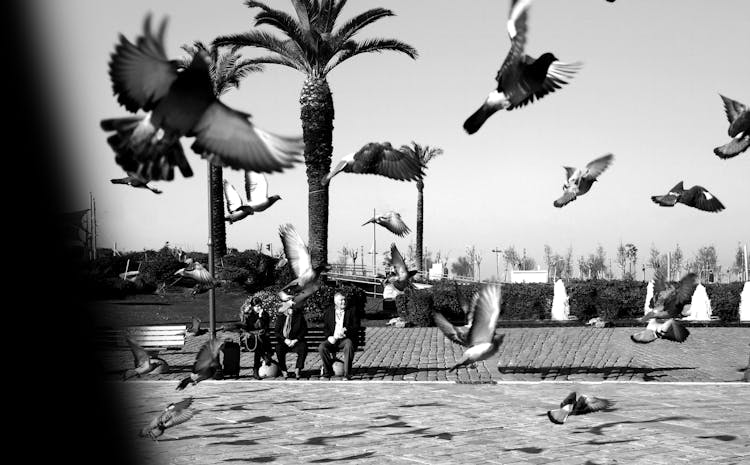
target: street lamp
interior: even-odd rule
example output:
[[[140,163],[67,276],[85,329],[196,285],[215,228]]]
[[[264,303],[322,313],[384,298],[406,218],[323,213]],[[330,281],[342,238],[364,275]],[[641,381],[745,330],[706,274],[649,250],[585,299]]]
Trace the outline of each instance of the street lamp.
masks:
[[[646,268],[645,264],[642,265],[643,277],[643,282],[645,282],[645,274]]]

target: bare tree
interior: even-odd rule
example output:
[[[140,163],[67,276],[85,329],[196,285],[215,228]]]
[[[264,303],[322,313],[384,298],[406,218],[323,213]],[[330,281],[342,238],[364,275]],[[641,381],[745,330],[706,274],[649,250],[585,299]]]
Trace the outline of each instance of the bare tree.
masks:
[[[684,255],[678,243],[671,257],[670,267],[672,276],[671,275],[670,280],[676,280],[680,275],[683,268],[683,263]]]
[[[625,272],[627,265],[627,251],[621,240],[617,250],[616,263],[620,269],[622,279],[625,279]]]
[[[476,248],[473,244],[471,247],[466,247],[466,255],[471,266],[471,273],[470,275],[473,279],[475,276],[475,267],[477,260],[478,254]]]

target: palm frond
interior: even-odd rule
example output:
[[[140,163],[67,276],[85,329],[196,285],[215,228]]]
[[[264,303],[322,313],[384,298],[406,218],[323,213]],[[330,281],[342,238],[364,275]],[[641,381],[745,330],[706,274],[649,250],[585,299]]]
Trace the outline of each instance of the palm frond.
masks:
[[[296,42],[300,43],[304,42],[304,34],[301,24],[290,15],[284,12],[276,10],[269,9],[258,13],[255,17],[255,26],[268,25],[279,30]]]
[[[382,18],[395,15],[391,10],[380,8],[376,8],[364,12],[350,19],[345,23],[333,34],[334,38],[333,41],[337,43],[343,43],[350,40],[355,34],[368,25]]]
[[[212,47],[218,48],[224,46],[232,47],[235,51],[242,47],[251,47],[262,48],[279,55],[280,59],[271,61],[254,61],[254,63],[271,63],[284,64],[298,70],[299,71],[309,73],[311,69],[302,50],[291,40],[282,40],[267,32],[254,30],[244,33],[217,37],[212,43]]]
[[[330,63],[326,68],[325,75],[336,66],[354,56],[366,53],[381,52],[389,50],[403,53],[415,60],[418,56],[418,51],[406,43],[393,39],[371,39],[360,43],[353,41],[347,41],[342,48],[335,61]]]

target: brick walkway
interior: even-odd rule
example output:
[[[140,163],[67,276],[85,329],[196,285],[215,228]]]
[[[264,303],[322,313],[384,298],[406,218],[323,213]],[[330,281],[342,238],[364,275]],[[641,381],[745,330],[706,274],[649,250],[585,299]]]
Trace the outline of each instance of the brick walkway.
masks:
[[[346,382],[207,381],[178,392],[171,381],[107,382],[123,401],[122,406],[127,413],[124,435],[127,448],[137,454],[137,464],[250,463],[299,464],[341,463],[382,464],[623,464],[715,463],[724,465],[750,463],[750,383],[699,384],[647,383],[537,383],[493,384],[419,383],[356,381]],[[571,417],[565,425],[554,425],[547,420],[545,411],[555,407],[571,389],[617,401],[612,410]],[[161,408],[192,395],[195,418],[168,430],[158,443],[135,435]]]
[[[682,344],[659,340],[647,345],[634,344],[628,336],[640,328],[602,328],[582,327],[560,328],[510,328],[498,329],[505,337],[501,350],[494,358],[477,364],[476,368],[463,368],[451,373],[446,370],[462,357],[462,348],[448,341],[437,328],[382,328],[367,328],[367,343],[364,350],[355,353],[353,376],[355,380],[430,381],[478,382],[555,380],[560,381],[640,380],[649,381],[739,381],[743,376],[743,369],[747,366],[750,349],[750,328],[690,328],[691,336]],[[143,379],[180,379],[190,372],[198,348],[207,340],[208,334],[197,337],[188,337],[181,351],[165,351],[160,354],[172,367],[173,373],[149,376]],[[101,352],[103,364],[114,380],[123,369],[132,367],[132,356],[127,349]],[[320,359],[317,352],[310,352],[306,360],[303,377],[315,377],[319,371]],[[241,379],[251,379],[252,353],[244,352],[241,359]],[[290,354],[287,359],[288,366],[293,366],[296,355]],[[217,337],[236,336],[231,333],[219,333]]]

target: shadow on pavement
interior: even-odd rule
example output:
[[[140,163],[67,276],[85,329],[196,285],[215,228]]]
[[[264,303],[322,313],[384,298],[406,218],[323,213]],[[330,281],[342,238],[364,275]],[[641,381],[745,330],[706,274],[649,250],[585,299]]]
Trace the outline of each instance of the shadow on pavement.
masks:
[[[605,423],[600,425],[594,426],[585,431],[591,434],[600,435],[604,435],[603,430],[609,428],[619,425],[624,424],[639,424],[654,423],[678,420],[683,420],[690,419],[690,417],[680,416],[672,416],[668,417],[656,418],[655,419],[639,421],[625,420],[627,421]]]
[[[591,374],[604,375],[603,378],[614,377],[618,377],[626,375],[642,375],[645,380],[651,380],[666,376],[666,374],[655,374],[664,371],[687,370],[693,370],[697,367],[659,367],[655,368],[624,366],[601,367],[581,366],[562,366],[518,367],[498,366],[498,371],[502,374],[537,374],[541,375],[541,379],[545,379],[549,377],[555,377],[580,374]]]

